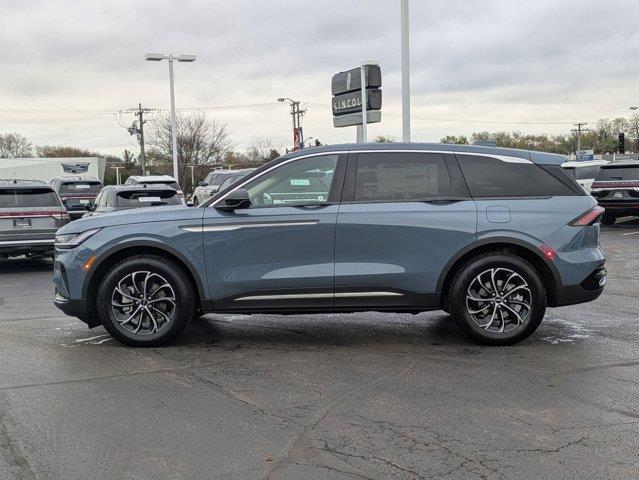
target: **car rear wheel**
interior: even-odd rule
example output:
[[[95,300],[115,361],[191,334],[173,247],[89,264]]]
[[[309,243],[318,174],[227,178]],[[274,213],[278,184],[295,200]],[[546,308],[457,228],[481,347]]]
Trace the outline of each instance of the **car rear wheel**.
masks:
[[[182,331],[194,316],[196,309],[196,301],[191,280],[181,267],[169,259],[154,255],[139,255],[125,259],[110,269],[104,277],[98,289],[97,301],[98,313],[100,320],[109,333],[124,344],[137,347],[146,347],[162,345],[174,338]]]
[[[545,287],[537,271],[525,260],[515,254],[494,252],[476,257],[468,262],[458,271],[451,285],[449,307],[455,321],[465,334],[478,343],[489,345],[510,345],[523,340],[532,334],[538,327],[545,313],[547,300]]]
[[[605,225],[611,225],[615,223],[617,218],[613,215],[608,213],[604,213],[601,219],[601,223]]]

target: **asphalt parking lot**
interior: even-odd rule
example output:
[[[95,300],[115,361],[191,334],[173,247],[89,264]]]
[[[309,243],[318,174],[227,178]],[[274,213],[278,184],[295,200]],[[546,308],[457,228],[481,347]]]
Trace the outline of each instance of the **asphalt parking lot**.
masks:
[[[119,345],[101,328],[89,330],[81,322],[65,316],[52,305],[51,262],[17,259],[0,264],[0,479],[236,479],[609,478],[639,478],[639,220],[630,220],[602,230],[602,245],[608,257],[609,282],[603,296],[594,303],[549,310],[539,330],[525,342],[512,347],[480,347],[467,342],[444,312],[404,315],[375,313],[313,316],[209,316],[192,323],[172,347],[136,350]]]

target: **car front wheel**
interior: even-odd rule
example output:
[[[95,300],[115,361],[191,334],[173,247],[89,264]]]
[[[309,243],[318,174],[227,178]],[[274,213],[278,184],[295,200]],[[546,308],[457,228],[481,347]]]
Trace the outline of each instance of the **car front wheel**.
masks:
[[[472,259],[461,268],[453,280],[449,296],[450,311],[457,324],[465,334],[478,343],[489,345],[510,345],[523,340],[532,334],[538,327],[545,313],[547,300],[545,287],[537,271],[525,259],[510,253],[488,253]]]
[[[154,255],[138,255],[124,260],[112,267],[104,277],[98,289],[97,302],[98,315],[103,325],[111,335],[124,344],[137,347],[158,346],[166,343],[177,336],[186,326],[196,313],[196,303],[192,283],[182,268],[169,259]]]

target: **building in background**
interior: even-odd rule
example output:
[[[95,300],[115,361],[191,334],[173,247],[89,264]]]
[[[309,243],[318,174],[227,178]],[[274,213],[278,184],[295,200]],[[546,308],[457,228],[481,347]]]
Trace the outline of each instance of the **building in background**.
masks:
[[[42,180],[47,182],[56,177],[63,176],[93,176],[98,178],[104,183],[105,168],[106,162],[105,158],[95,157],[73,157],[71,158],[4,158],[0,159],[0,178],[5,179],[27,179]]]

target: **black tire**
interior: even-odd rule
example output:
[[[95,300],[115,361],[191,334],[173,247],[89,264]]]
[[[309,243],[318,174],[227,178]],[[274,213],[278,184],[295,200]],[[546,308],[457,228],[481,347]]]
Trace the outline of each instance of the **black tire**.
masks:
[[[604,225],[611,225],[615,223],[617,219],[617,217],[613,215],[608,213],[604,213],[601,219],[601,223]]]
[[[456,323],[465,334],[477,343],[488,345],[512,345],[525,339],[537,329],[544,316],[547,302],[546,289],[539,274],[532,265],[522,258],[509,252],[491,252],[472,258],[459,269],[451,283],[448,298],[448,307]],[[467,298],[471,289],[482,285],[476,280],[480,274],[484,274],[481,278],[486,281],[486,273],[492,270],[497,272],[497,292],[494,300],[479,303]],[[499,286],[508,288],[506,278],[521,279],[519,294],[514,292],[509,296],[507,292],[501,291]],[[483,326],[470,314],[471,305],[474,309],[483,307],[487,309],[479,315],[497,313],[496,317],[487,317]],[[516,316],[507,310],[507,306],[514,308],[523,320],[520,325]],[[487,287],[483,292],[487,296],[492,296]],[[526,302],[530,303],[529,310],[522,306]],[[511,277],[509,272],[516,273],[518,277]],[[519,301],[519,305],[510,304],[515,300]],[[498,332],[499,327],[506,331]],[[480,295],[473,292],[474,297]],[[494,323],[490,318],[495,318]]]
[[[137,255],[125,259],[114,266],[106,273],[98,287],[97,300],[97,310],[99,319],[109,333],[120,342],[132,347],[153,347],[165,344],[177,336],[188,324],[192,319],[196,311],[196,297],[194,293],[195,288],[190,278],[183,268],[167,258],[157,255]],[[161,304],[154,310],[165,309],[170,314],[156,316],[159,319],[170,317],[161,328],[150,333],[134,333],[129,330],[136,326],[136,316],[131,323],[126,322],[121,324],[116,317],[116,308],[112,307],[112,301],[119,283],[133,276],[134,282],[148,273],[151,280],[145,282],[144,289],[148,288],[145,284],[155,282],[154,287],[163,280],[169,285],[170,296],[162,293],[163,297],[175,298],[175,301],[171,303],[160,300]],[[139,323],[146,324],[152,326],[150,317],[139,316]],[[127,294],[135,295],[132,290],[127,290]],[[131,305],[131,309],[137,306]]]

